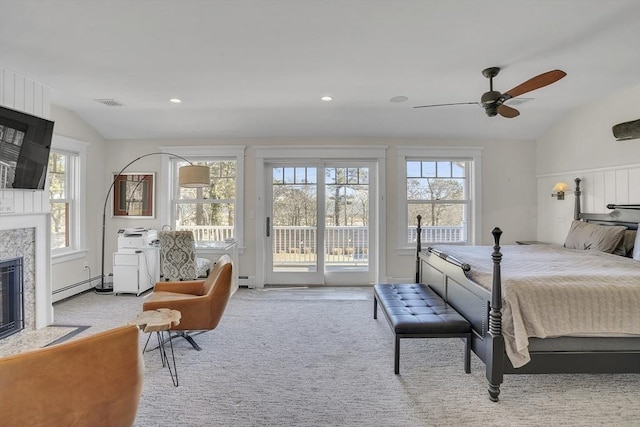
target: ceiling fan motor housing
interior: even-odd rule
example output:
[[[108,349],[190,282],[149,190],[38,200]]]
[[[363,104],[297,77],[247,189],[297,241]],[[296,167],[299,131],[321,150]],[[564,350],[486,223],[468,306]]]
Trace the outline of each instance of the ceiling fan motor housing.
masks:
[[[498,108],[500,104],[499,100],[502,95],[500,92],[491,90],[491,91],[486,92],[482,95],[481,99],[481,103],[485,110],[486,114],[490,117],[496,116],[498,112]]]
[[[486,105],[496,103],[501,96],[502,95],[500,92],[496,91],[490,91],[484,93],[481,98],[481,103],[486,106]]]

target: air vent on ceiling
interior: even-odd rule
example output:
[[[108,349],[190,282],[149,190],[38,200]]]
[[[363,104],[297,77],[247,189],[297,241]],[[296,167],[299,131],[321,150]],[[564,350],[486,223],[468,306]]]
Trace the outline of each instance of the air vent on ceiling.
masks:
[[[125,106],[121,102],[115,99],[94,99],[94,101],[98,102],[110,107],[116,107]]]
[[[505,105],[512,106],[512,107],[524,104],[534,100],[534,98],[527,98],[520,97],[516,98],[512,98],[504,102]]]

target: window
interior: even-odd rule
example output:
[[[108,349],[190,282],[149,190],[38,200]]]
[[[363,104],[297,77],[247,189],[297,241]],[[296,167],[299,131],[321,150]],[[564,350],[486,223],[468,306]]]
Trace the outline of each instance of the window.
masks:
[[[235,238],[236,185],[237,169],[235,160],[211,160],[194,162],[195,164],[208,166],[210,170],[211,183],[209,187],[201,188],[178,188],[178,195],[175,204],[174,221],[174,230],[192,230],[197,242],[207,242],[222,241],[228,238]],[[176,161],[176,171],[181,167],[189,164],[183,161]]]
[[[468,241],[466,229],[470,201],[468,191],[466,172],[469,168],[468,161],[440,160],[407,160],[406,165],[406,194],[408,217],[408,222],[417,221],[417,215],[421,215],[422,242],[452,243],[464,243]],[[415,227],[409,227],[408,242],[416,241]]]
[[[62,151],[52,150],[49,159],[48,169],[51,219],[51,247],[54,254],[76,249],[78,245],[78,239],[75,231],[77,218],[76,199],[77,199],[76,174],[78,167],[78,154]]]
[[[197,245],[206,248],[210,242],[218,242],[232,238],[238,241],[238,246],[242,247],[243,237],[243,202],[244,146],[191,147],[179,146],[161,147],[168,152],[173,153],[184,158],[169,157],[166,164],[169,168],[169,186],[171,197],[171,211],[160,212],[162,218],[166,217],[173,230],[189,230],[193,231]],[[209,166],[211,182],[209,187],[201,188],[182,188],[178,186],[178,168],[189,164],[185,159],[197,165]]]
[[[474,232],[479,228],[480,214],[479,216],[478,190],[480,155],[479,149],[446,149],[434,148],[399,149],[398,164],[399,170],[404,171],[404,178],[399,180],[403,187],[399,193],[399,197],[403,197],[402,210],[399,214],[399,234],[398,239],[400,247],[415,247],[417,223],[417,216],[421,215],[421,242],[426,243],[442,243],[475,244],[476,238]]]

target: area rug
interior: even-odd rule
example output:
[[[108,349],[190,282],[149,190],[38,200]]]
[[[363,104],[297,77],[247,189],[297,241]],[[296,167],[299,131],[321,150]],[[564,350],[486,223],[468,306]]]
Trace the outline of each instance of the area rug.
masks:
[[[489,402],[484,366],[477,357],[472,356],[472,373],[465,374],[463,364],[464,345],[460,339],[425,339],[403,340],[399,375],[393,374],[393,336],[384,318],[372,319],[372,299],[366,298],[308,298],[303,291],[280,293],[241,289],[232,299],[218,328],[195,337],[204,350],[197,352],[183,339],[173,341],[180,386],[173,387],[167,368],[162,366],[157,352],[145,353],[145,382],[135,426],[485,426],[600,425],[633,426],[640,418],[640,375],[522,375],[505,377],[500,403]],[[84,334],[125,323],[141,309],[143,297],[93,295],[88,293],[56,305],[56,318],[67,323],[94,323]],[[147,336],[141,332],[140,342],[143,346]]]

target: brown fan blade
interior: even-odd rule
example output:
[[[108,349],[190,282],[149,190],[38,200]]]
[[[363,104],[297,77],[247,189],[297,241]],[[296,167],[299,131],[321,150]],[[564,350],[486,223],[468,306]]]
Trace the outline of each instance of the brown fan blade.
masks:
[[[473,104],[481,106],[480,105],[478,102],[463,102],[461,103],[453,103],[439,104],[427,105],[415,106],[412,108],[418,108],[437,107],[443,106],[462,105]]]
[[[532,78],[504,93],[503,96],[504,100],[516,97],[528,92],[538,89],[551,84],[561,79],[566,76],[566,72],[559,70],[554,70],[539,75]]]
[[[498,107],[497,113],[506,118],[512,118],[516,117],[520,114],[519,111],[511,107],[510,107],[503,104]]]

